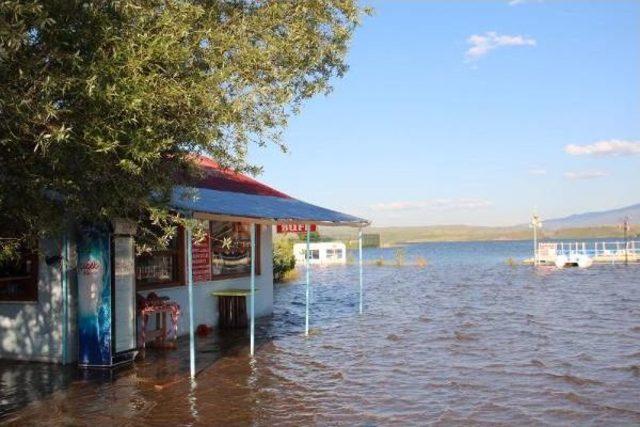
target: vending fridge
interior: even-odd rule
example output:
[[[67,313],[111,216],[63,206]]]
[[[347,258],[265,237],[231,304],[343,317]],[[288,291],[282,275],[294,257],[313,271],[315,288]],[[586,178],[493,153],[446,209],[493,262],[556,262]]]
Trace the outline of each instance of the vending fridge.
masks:
[[[82,227],[78,240],[78,326],[79,346],[78,365],[85,367],[94,367],[107,368],[133,361],[137,353],[136,302],[134,262],[134,242],[135,228],[125,222],[114,221],[111,225],[94,225]]]

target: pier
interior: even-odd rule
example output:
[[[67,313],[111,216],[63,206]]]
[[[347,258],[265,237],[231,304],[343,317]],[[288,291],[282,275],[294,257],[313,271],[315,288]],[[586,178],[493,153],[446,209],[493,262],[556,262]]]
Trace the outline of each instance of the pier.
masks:
[[[537,248],[537,254],[538,264],[542,265],[555,264],[558,257],[563,256],[569,259],[576,259],[582,256],[589,257],[594,263],[601,264],[640,263],[640,241],[636,240],[630,240],[628,241],[601,241],[591,242],[579,241],[569,242],[565,241],[555,242],[539,242]],[[524,262],[534,264],[534,259],[530,259]]]

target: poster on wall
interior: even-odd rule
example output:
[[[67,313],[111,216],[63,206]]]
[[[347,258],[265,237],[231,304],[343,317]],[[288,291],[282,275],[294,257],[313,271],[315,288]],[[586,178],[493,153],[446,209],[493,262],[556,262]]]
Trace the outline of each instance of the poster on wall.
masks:
[[[110,259],[110,238],[106,227],[85,227],[80,234],[78,246],[78,314],[79,350],[79,364],[84,365],[103,366],[111,364],[111,282]]]
[[[246,223],[223,221],[212,221],[210,229],[211,233],[211,253],[212,273],[214,277],[218,277],[249,274],[251,270],[251,225]],[[259,234],[255,237],[259,242]]]
[[[192,242],[192,265],[193,281],[196,282],[211,281],[211,260],[210,237],[208,232],[203,239],[197,242],[195,241]]]

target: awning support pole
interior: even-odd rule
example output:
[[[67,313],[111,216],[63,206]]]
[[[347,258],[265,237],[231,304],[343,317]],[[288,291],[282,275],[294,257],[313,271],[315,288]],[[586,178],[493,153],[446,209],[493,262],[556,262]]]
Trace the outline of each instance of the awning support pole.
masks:
[[[310,229],[310,225],[307,225],[306,246],[306,255],[305,259],[306,267],[306,294],[305,317],[305,336],[309,336],[309,311],[310,289]]]
[[[255,232],[256,224],[252,223],[250,228],[251,248],[251,267],[250,288],[251,286],[250,303],[250,354],[252,358],[255,353],[255,256],[256,252],[255,247]]]
[[[363,253],[362,249],[363,239],[362,229],[360,227],[358,234],[359,261],[359,313],[363,315]]]
[[[63,319],[62,332],[62,361],[63,365],[66,365],[68,360],[68,325],[69,321],[68,306],[68,276],[67,271],[68,267],[67,265],[69,252],[68,238],[65,231],[63,238],[61,263],[60,265],[61,273],[62,295],[62,307],[63,311],[62,315]]]
[[[195,353],[194,319],[193,290],[192,258],[192,229],[187,226],[187,274],[188,294],[189,316],[189,338],[190,360],[190,378],[195,379],[196,370]]]

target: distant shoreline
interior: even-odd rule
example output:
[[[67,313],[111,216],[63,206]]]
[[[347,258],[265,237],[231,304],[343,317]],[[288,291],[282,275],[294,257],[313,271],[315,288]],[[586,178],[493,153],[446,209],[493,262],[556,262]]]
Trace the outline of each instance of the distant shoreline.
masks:
[[[531,241],[533,238],[524,239],[526,238],[518,239],[499,239],[467,240],[414,240],[402,242],[397,242],[386,245],[380,245],[384,248],[389,248],[406,246],[415,244],[430,243],[472,243],[479,242],[477,243],[486,242],[484,243],[493,242],[524,242]],[[603,240],[601,239],[621,240],[620,236],[600,236],[596,237],[565,238],[548,238],[540,239],[540,241],[582,240],[580,241],[589,240]],[[640,237],[633,237],[628,240],[638,240]]]
[[[380,234],[381,247],[392,247],[405,246],[409,244],[434,243],[516,241],[526,241],[532,239],[531,229],[524,227],[496,227],[466,226],[455,226],[398,227],[371,227],[364,230],[366,234]],[[619,239],[623,238],[623,232],[618,226],[610,225],[606,226],[576,228],[542,229],[539,233],[539,240],[574,240],[597,239]],[[325,238],[345,241],[347,243],[355,241],[357,230],[337,227],[337,228],[326,227],[320,229],[320,235]],[[629,238],[637,240],[640,227],[635,226]]]

